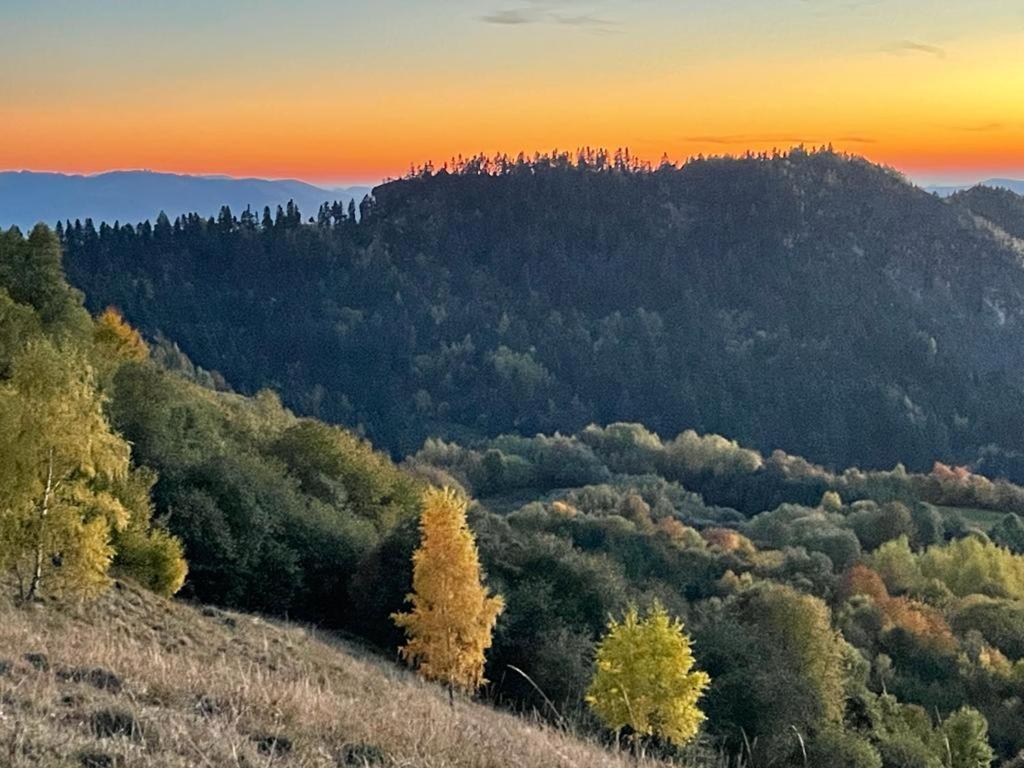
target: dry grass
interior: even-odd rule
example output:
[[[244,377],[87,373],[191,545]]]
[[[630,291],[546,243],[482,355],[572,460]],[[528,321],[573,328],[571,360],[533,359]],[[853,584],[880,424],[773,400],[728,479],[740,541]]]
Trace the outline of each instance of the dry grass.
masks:
[[[494,766],[610,768],[637,765],[634,761],[563,733],[478,704],[460,702],[451,710],[442,691],[418,681],[412,675],[337,641],[299,627],[162,600],[122,582],[95,603],[80,605],[46,604],[23,610],[0,599],[0,766],[173,767],[180,766],[421,766],[425,768],[487,768]]]

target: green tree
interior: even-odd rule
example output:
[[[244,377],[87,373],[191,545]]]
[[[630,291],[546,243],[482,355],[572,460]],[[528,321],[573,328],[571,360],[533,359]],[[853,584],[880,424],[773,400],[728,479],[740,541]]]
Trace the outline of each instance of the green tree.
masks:
[[[711,681],[705,672],[692,670],[694,663],[690,640],[684,633],[682,623],[669,615],[657,600],[643,618],[634,607],[628,610],[622,621],[612,620],[596,651],[596,673],[586,696],[586,701],[606,726],[617,733],[628,726],[638,747],[643,737],[656,736],[676,744],[685,744],[695,737],[706,716],[696,704]]]
[[[1019,555],[1024,553],[1024,523],[1018,515],[1011,513],[1006,516],[990,530],[989,535],[994,542]]]
[[[14,357],[25,345],[27,341],[42,334],[37,314],[27,305],[16,303],[9,295],[6,290],[0,287],[0,381],[10,376],[10,368]]]
[[[883,768],[883,762],[877,750],[862,736],[834,726],[822,730],[806,745],[807,765],[834,768]]]
[[[918,558],[923,576],[940,580],[956,595],[984,594],[1024,599],[1024,557],[1002,548],[985,539],[973,536],[951,542],[945,546],[935,546],[930,548]]]
[[[337,507],[348,507],[355,514],[374,523],[378,530],[385,532],[404,520],[414,518],[421,488],[409,475],[400,471],[384,454],[374,451],[370,444],[347,431],[305,418],[284,431],[271,446],[272,453],[284,462],[304,492]]]
[[[760,754],[772,760],[791,753],[797,733],[806,740],[812,734],[840,724],[843,715],[846,645],[832,626],[829,608],[819,599],[778,584],[762,583],[746,590],[703,618],[696,634],[698,660],[714,681],[708,692],[706,709],[711,723],[734,744],[757,740]]]
[[[15,302],[33,307],[45,328],[83,335],[90,329],[90,318],[83,308],[81,293],[65,281],[60,243],[52,231],[43,224],[38,224],[26,239],[15,227],[0,235],[0,287],[4,287]]]
[[[950,715],[942,724],[941,731],[946,743],[949,768],[988,768],[995,757],[994,753],[988,741],[988,725],[983,715],[975,709],[965,707]]]
[[[922,576],[917,556],[911,550],[907,536],[901,536],[886,542],[876,549],[868,558],[868,563],[883,579],[889,591],[893,594],[902,594],[912,589],[921,582]]]

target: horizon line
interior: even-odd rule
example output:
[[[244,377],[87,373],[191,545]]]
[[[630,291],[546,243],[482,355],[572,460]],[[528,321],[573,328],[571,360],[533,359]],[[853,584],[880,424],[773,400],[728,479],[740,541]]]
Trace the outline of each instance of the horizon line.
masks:
[[[56,170],[51,168],[0,168],[0,174],[20,174],[51,175],[69,178],[92,178],[121,173],[126,174],[137,173],[215,181],[220,180],[242,182],[300,183],[325,191],[336,191],[343,188],[358,187],[375,187],[403,177],[385,175],[373,180],[360,179],[350,180],[346,179],[325,181],[295,176],[260,176],[248,174],[240,175],[215,171],[164,170],[152,168],[122,166],[93,171]],[[967,187],[995,181],[1024,182],[1024,173],[1012,170],[988,172],[982,171],[969,175],[962,171],[908,172],[898,167],[873,161],[864,156],[853,153],[842,153],[863,158],[873,163],[896,170],[917,186],[933,188],[956,187]],[[743,154],[726,153],[716,157],[742,158]],[[686,159],[673,164],[679,167],[686,164]]]

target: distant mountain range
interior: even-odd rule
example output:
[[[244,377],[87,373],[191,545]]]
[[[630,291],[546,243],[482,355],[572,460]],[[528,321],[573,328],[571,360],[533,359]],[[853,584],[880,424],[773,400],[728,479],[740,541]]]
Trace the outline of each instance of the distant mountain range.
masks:
[[[974,186],[981,186],[1007,189],[1018,194],[1024,194],[1024,180],[1018,180],[998,178],[982,181],[975,185],[932,185],[923,187],[927,191],[938,195],[941,197],[948,197],[958,192],[964,191]]]
[[[196,212],[205,215],[214,215],[226,204],[237,214],[248,205],[260,212],[265,205],[274,208],[293,199],[306,218],[314,214],[323,201],[359,201],[370,191],[371,187],[323,188],[295,180],[240,179],[218,176],[195,176],[145,171],[118,171],[87,176],[23,171],[0,172],[0,227],[4,228],[14,225],[26,230],[41,220],[53,226],[58,220],[91,218],[95,221],[137,222],[154,218],[162,211],[172,218],[181,213]]]

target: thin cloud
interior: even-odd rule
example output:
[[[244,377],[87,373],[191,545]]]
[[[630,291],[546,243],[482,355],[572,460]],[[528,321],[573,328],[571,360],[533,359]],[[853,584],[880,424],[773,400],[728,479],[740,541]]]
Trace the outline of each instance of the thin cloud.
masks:
[[[592,15],[587,14],[573,15],[564,15],[552,12],[550,15],[555,22],[561,25],[594,28],[604,30],[609,30],[615,26],[615,23],[607,19]]]
[[[777,142],[785,144],[813,144],[813,140],[789,135],[771,134],[715,134],[711,135],[684,136],[684,141],[695,143],[705,143],[727,145],[748,144],[757,144],[765,142]]]
[[[509,9],[507,10],[499,10],[489,14],[479,17],[480,21],[490,24],[512,26],[536,23],[542,20],[537,11],[532,9]]]
[[[869,144],[877,143],[877,139],[864,136],[840,136],[835,139],[836,142],[850,143]]]
[[[817,146],[829,143],[854,144],[873,144],[877,142],[876,138],[860,135],[845,135],[826,139],[786,134],[752,133],[750,134],[712,134],[685,136],[683,140],[687,142],[699,144],[711,144],[727,146],[733,146],[737,145],[749,147],[771,143],[780,146],[794,146],[798,145]]]
[[[918,42],[910,40],[901,40],[888,43],[882,46],[881,50],[894,55],[917,54],[924,54],[943,59],[947,58],[947,51],[943,47]]]
[[[586,29],[593,32],[607,33],[612,31],[617,24],[612,20],[588,13],[567,13],[549,5],[535,4],[531,7],[500,9],[477,18],[482,22],[501,26],[517,26],[533,24],[549,24]]]
[[[962,125],[953,125],[947,126],[950,130],[982,133],[993,132],[1002,130],[1006,127],[1003,123],[997,122],[982,123]]]

